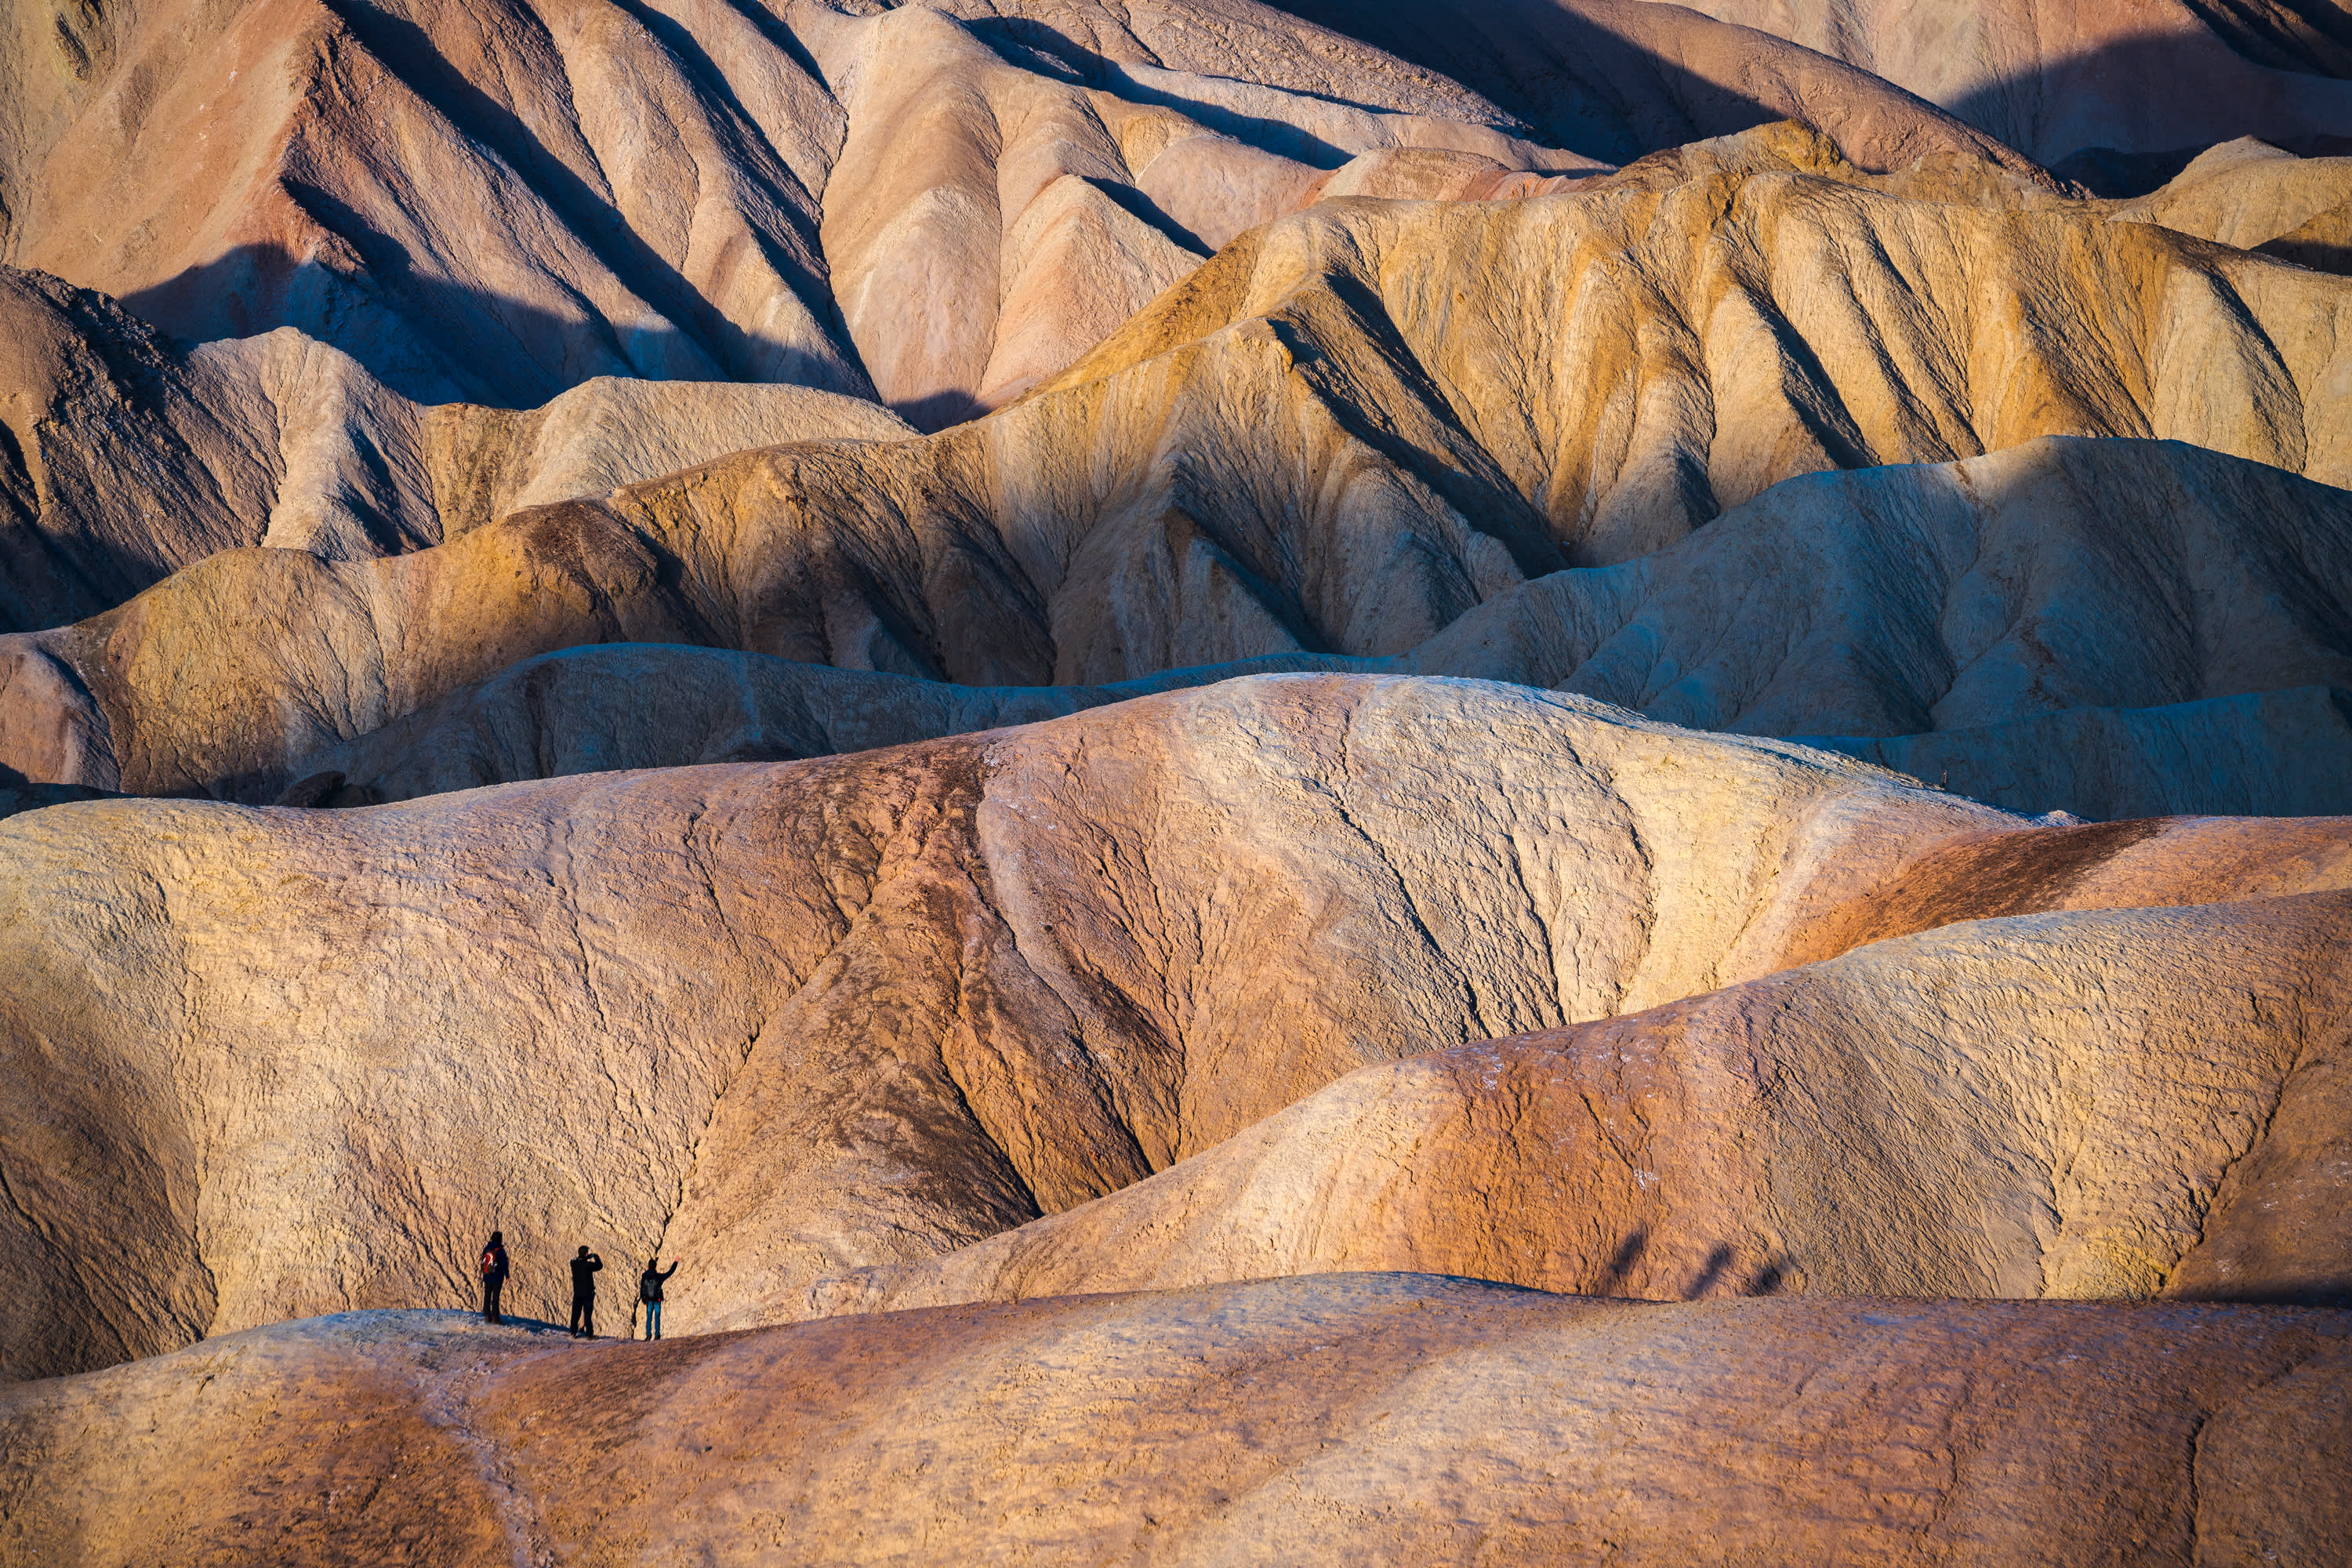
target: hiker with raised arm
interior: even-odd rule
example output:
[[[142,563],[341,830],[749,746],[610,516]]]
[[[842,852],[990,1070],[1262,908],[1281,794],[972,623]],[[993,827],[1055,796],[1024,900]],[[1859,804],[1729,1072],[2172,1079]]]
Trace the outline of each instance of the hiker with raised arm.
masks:
[[[494,1230],[480,1258],[479,1268],[483,1289],[483,1317],[486,1321],[496,1324],[504,1322],[500,1311],[500,1294],[510,1269],[501,1230]]]
[[[657,1257],[649,1259],[640,1279],[639,1296],[646,1308],[646,1337],[648,1341],[660,1339],[665,1282],[677,1272],[679,1263],[674,1259],[667,1271],[659,1269]]]
[[[601,1258],[583,1244],[571,1262],[572,1290],[571,1333],[573,1338],[594,1338],[593,1315],[595,1300],[595,1273],[603,1268]]]

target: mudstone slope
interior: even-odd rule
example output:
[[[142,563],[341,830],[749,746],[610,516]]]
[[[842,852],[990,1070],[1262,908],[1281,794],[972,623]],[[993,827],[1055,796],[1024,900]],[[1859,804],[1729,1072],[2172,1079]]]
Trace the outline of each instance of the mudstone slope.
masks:
[[[2336,1563],[2352,1554],[2352,22],[2333,0],[2076,3],[1087,0],[75,0],[11,11],[0,48],[0,1562],[1819,1562]],[[646,1258],[678,1259],[661,1345],[618,1344]],[[602,1343],[564,1339],[567,1255],[603,1253]],[[468,1312],[490,1230],[514,1256],[502,1326]]]
[[[439,1314],[365,1314],[250,1331],[71,1383],[24,1385],[0,1395],[15,1462],[0,1478],[12,1552],[26,1560],[252,1559],[327,1563],[652,1560],[1202,1563],[1270,1556],[1303,1563],[1477,1561],[1687,1563],[1694,1536],[1753,1561],[1994,1562],[2067,1568],[2128,1541],[2142,1562],[2326,1562],[2348,1529],[2342,1492],[2310,1482],[2344,1454],[2341,1413],[2352,1371],[2344,1314],[2277,1308],[1884,1301],[1593,1302],[1431,1277],[1354,1274],[840,1321],[646,1346],[575,1346]]]

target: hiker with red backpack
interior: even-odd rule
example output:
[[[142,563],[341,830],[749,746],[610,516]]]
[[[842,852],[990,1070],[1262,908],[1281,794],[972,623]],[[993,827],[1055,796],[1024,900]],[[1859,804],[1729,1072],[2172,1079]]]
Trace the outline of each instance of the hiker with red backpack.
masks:
[[[479,1267],[483,1287],[483,1318],[487,1321],[497,1325],[503,1322],[499,1309],[500,1291],[510,1269],[501,1230],[494,1230],[480,1258]]]

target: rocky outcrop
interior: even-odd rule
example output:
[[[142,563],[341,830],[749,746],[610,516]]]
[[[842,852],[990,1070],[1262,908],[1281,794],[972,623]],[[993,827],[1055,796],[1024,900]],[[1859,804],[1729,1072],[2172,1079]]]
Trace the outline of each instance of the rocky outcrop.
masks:
[[[2352,1379],[2352,1313],[2274,1308],[1801,1300],[1646,1305],[1587,1301],[1423,1276],[1359,1275],[846,1320],[657,1345],[573,1344],[436,1313],[362,1314],[243,1333],[123,1369],[8,1391],[0,1405],[11,1465],[0,1479],[15,1552],[29,1559],[194,1561],[256,1554],[319,1564],[383,1561],[388,1542],[431,1562],[626,1558],[809,1561],[1449,1562],[1486,1550],[1523,1563],[1685,1563],[1696,1532],[1735,1561],[1926,1559],[2067,1568],[2129,1540],[2139,1562],[2327,1561],[2352,1533],[2341,1489],[2314,1482],[2313,1465],[2333,1457]]]

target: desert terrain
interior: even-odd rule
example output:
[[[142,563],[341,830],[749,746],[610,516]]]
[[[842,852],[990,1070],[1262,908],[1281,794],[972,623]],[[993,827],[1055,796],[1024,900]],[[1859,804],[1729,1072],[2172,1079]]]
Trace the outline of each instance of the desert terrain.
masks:
[[[0,54],[0,1563],[2343,1563],[2352,1552],[2352,20],[2338,0],[20,0]]]

